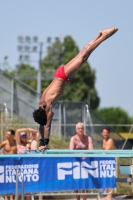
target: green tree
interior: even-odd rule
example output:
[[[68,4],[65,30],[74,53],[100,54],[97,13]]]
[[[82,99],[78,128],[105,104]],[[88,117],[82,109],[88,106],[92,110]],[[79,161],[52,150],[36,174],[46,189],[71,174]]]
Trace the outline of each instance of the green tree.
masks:
[[[18,65],[15,70],[11,71],[10,74],[16,78],[20,80],[32,88],[36,90],[37,84],[37,70],[33,67],[29,65],[25,64],[21,63],[23,64]]]
[[[97,92],[95,88],[95,81],[96,79],[95,74],[95,70],[92,70],[88,62],[85,62],[80,70],[73,76],[71,80],[67,85],[61,99],[64,100],[77,101],[81,101],[87,103],[87,98],[89,94],[90,98],[90,104],[92,109],[94,109],[98,107],[100,99],[99,98]],[[79,53],[79,50],[73,39],[69,36],[66,36],[63,43],[59,40],[52,44],[50,48],[47,56],[43,59],[42,63],[42,67],[44,80],[42,83],[42,90],[44,90],[49,84],[51,80],[47,80],[47,78],[46,71],[52,69],[57,69],[60,65],[65,64],[66,64]],[[50,75],[53,77],[53,74]]]
[[[110,107],[108,108],[101,108],[96,110],[96,113],[105,121],[109,124],[127,124],[125,125],[132,124],[133,122],[133,118],[128,115],[128,113],[121,108],[119,107]],[[114,126],[114,129],[119,132],[128,132],[130,127],[122,126],[118,127],[120,126]]]

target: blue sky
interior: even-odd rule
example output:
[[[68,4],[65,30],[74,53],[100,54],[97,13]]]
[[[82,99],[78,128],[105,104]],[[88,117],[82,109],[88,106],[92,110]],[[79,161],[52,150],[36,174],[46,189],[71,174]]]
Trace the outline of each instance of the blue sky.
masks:
[[[132,20],[133,18],[133,0],[109,0],[111,1],[104,0],[98,1],[100,0],[70,0],[66,1],[62,0],[1,0],[0,3],[0,66],[3,67],[3,59],[5,56],[9,56],[8,63],[10,68],[13,68],[18,62],[18,58],[19,52],[17,51],[18,41],[17,39],[19,35],[28,36],[38,36],[40,42],[45,42],[47,37],[55,38],[56,37],[62,37],[68,35],[72,36],[80,50],[81,48],[98,35],[99,30],[117,26],[120,30],[113,36],[100,45],[92,54],[88,60],[92,68],[96,70],[96,89],[101,100],[100,107],[116,107],[118,106],[127,111],[130,116],[133,116],[133,96],[132,92],[133,80],[133,24]]]

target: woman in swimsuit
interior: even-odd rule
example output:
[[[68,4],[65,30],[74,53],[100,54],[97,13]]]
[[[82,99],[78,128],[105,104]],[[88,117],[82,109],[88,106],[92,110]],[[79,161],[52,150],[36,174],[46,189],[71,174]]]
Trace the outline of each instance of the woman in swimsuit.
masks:
[[[24,150],[30,150],[31,148],[30,142],[27,141],[27,132],[30,132],[31,135],[31,133],[35,133],[38,131],[30,128],[20,128],[22,129],[17,129],[16,133],[16,137],[17,149],[18,154],[23,154],[24,152]],[[31,200],[31,196],[27,195],[29,196],[26,196],[26,200]]]
[[[24,150],[29,150],[30,149],[30,145],[28,141],[27,140],[27,132],[26,134],[27,129],[17,129],[16,134],[17,149],[17,153],[19,154],[23,154],[24,152]]]

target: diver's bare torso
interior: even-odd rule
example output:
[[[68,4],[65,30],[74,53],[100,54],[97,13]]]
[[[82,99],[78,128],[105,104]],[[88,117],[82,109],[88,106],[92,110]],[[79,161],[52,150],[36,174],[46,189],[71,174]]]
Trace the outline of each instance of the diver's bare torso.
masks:
[[[47,106],[48,104],[54,106],[56,103],[60,98],[63,92],[64,88],[66,84],[66,81],[63,80],[59,78],[54,78],[52,82],[50,84],[45,90],[42,95],[39,103],[39,107]]]

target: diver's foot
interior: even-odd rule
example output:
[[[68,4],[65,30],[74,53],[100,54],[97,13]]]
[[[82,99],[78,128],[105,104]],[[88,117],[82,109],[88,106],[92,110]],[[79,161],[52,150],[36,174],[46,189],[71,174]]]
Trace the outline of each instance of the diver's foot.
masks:
[[[41,151],[46,149],[46,147],[44,143],[44,139],[40,139],[39,142],[39,150]]]
[[[102,33],[101,31],[100,31],[97,37],[88,44],[90,44],[94,42],[101,37]]]
[[[44,139],[40,139],[39,142],[39,147],[44,146],[45,146],[44,143]]]
[[[42,150],[50,149],[48,147],[49,139],[47,138],[43,138],[45,139],[40,139],[39,142],[39,150],[43,151]]]
[[[49,149],[48,145],[44,145],[46,146],[40,146],[39,149],[41,151],[49,150]]]
[[[103,39],[104,40],[108,39],[110,37],[118,31],[118,28],[108,28],[110,29],[102,30],[99,32],[100,35]]]
[[[46,150],[46,146],[39,146],[39,150],[41,151]]]

